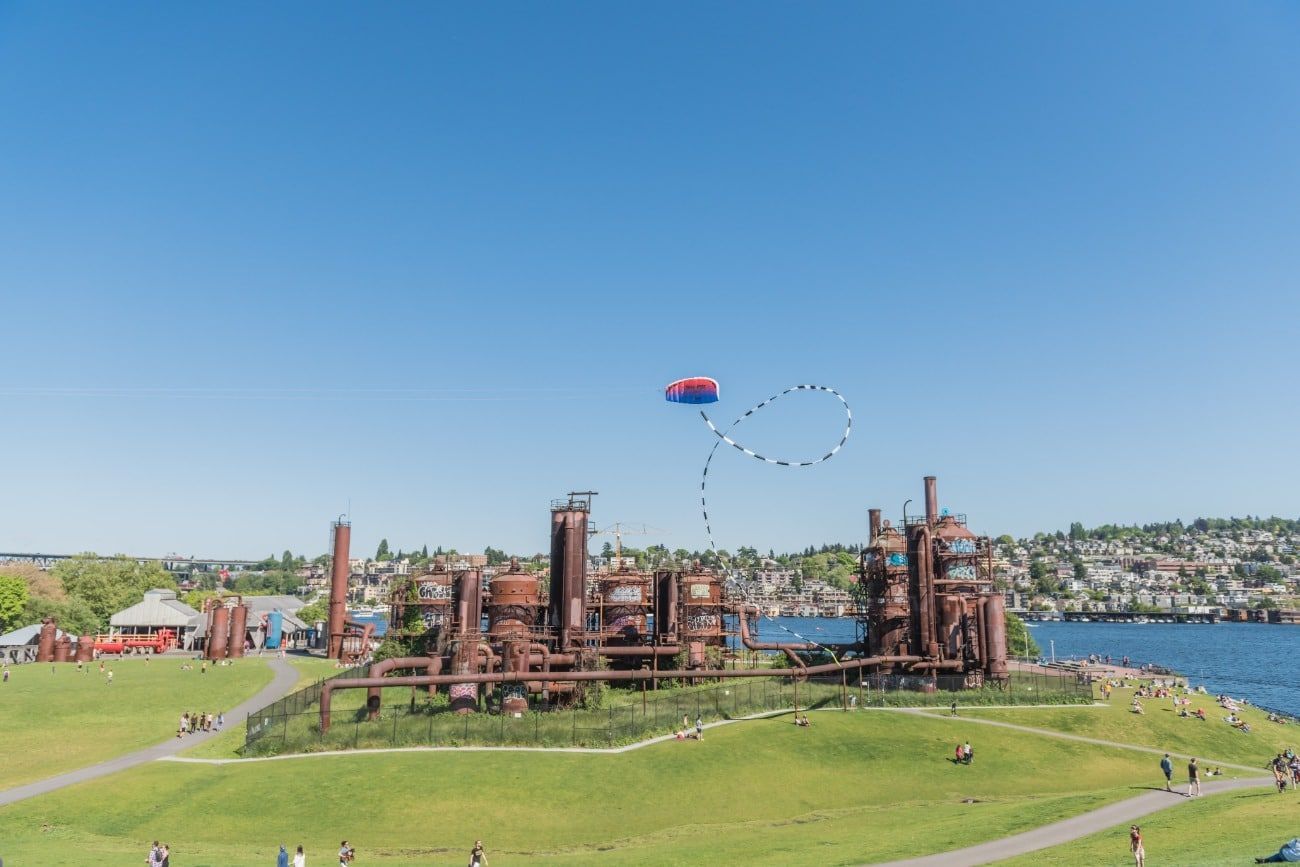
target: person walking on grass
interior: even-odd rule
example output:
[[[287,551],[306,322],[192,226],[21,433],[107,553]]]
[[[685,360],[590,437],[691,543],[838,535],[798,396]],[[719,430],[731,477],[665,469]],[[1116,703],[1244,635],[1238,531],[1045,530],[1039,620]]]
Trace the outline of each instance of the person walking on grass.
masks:
[[[488,861],[481,840],[476,840],[470,854],[469,867],[487,867]]]
[[[1135,867],[1144,867],[1145,863],[1145,854],[1143,840],[1139,826],[1133,824],[1130,829],[1130,849],[1135,861]]]
[[[1188,797],[1201,797],[1200,769],[1196,758],[1192,758],[1188,765],[1189,788]]]
[[[958,709],[957,701],[955,700],[951,702],[950,711],[950,715],[955,718],[958,714]]]
[[[696,737],[697,741],[702,741],[703,724],[701,715],[697,715],[697,719],[695,725]]]
[[[302,845],[298,845],[293,860],[293,867],[306,867],[306,858],[303,847]]]
[[[1171,781],[1172,779],[1173,767],[1170,755],[1166,753],[1159,764],[1166,779],[1166,790],[1172,792]]]
[[[281,844],[277,856],[277,860],[276,867],[289,867],[289,858],[287,850],[283,843]]]
[[[157,867],[160,861],[160,845],[159,841],[153,841],[146,862],[149,867]]]

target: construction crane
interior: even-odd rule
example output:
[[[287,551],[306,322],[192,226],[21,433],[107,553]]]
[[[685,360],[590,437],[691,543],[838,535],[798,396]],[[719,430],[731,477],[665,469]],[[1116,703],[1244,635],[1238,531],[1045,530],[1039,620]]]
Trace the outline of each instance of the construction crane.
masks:
[[[620,560],[622,555],[621,539],[625,535],[645,536],[664,535],[669,534],[670,531],[643,524],[629,524],[617,522],[608,527],[591,533],[592,536],[611,535],[615,537],[615,557]]]

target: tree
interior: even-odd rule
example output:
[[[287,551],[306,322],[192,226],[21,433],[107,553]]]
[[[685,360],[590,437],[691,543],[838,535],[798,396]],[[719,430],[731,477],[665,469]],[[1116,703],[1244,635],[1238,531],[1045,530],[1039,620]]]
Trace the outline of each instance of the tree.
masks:
[[[106,626],[111,615],[140,601],[146,591],[156,588],[175,589],[175,583],[171,575],[157,562],[141,563],[126,557],[103,558],[91,553],[77,555],[56,565],[51,572],[61,581],[65,591],[71,599],[82,601],[94,615],[96,629]]]
[[[32,596],[28,601],[20,618],[24,624],[35,624],[47,617],[55,618],[60,629],[68,633],[78,635],[94,634],[99,631],[99,622],[96,615],[83,600],[72,598],[61,600]]]
[[[1088,569],[1086,564],[1080,559],[1076,558],[1073,562],[1073,575],[1075,580],[1080,581],[1086,581],[1088,577]]]
[[[26,586],[31,597],[39,597],[62,601],[67,598],[66,594],[61,583],[56,576],[39,568],[34,563],[8,562],[0,565],[0,575],[18,578],[22,580]]]
[[[1069,530],[1069,537],[1071,541],[1084,541],[1087,537],[1087,533],[1081,522],[1071,522]]]
[[[1015,614],[1008,611],[1006,615],[1006,642],[1008,654],[1014,657],[1036,658],[1042,653],[1040,648],[1029,633],[1024,621]]]
[[[505,564],[508,560],[506,553],[502,550],[488,546],[484,548],[484,553],[487,559],[488,565],[500,565]]]
[[[0,632],[7,631],[12,628],[23,625],[19,621],[29,599],[29,591],[26,583],[22,578],[0,576]]]
[[[324,621],[328,619],[328,597],[321,597],[321,598],[305,606],[297,611],[295,616],[310,627],[317,621]]]
[[[294,571],[296,568],[296,561],[291,551],[286,549],[281,556],[280,567],[283,571],[290,572]]]
[[[376,551],[375,560],[380,561],[385,561],[391,558],[388,540],[384,537],[380,542]]]

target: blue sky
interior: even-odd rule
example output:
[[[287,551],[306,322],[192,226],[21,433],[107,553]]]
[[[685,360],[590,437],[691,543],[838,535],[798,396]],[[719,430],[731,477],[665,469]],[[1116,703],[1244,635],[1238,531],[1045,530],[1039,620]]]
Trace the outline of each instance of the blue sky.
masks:
[[[8,4],[0,6],[0,402],[0,549],[250,556],[325,549],[328,521],[351,506],[356,545],[545,548],[548,500],[573,488],[598,490],[595,523],[642,522],[671,531],[656,540],[675,548],[703,546],[697,480],[711,437],[693,410],[662,403],[660,387],[679,376],[708,374],[722,381],[724,421],[791,383],[826,383],[847,395],[858,423],[845,452],[812,470],[780,470],[724,452],[711,471],[713,526],[720,545],[786,548],[862,538],[868,505],[896,516],[928,472],[940,476],[940,499],[989,534],[1206,515],[1300,513],[1295,387],[1300,213],[1300,11],[1293,4],[716,4],[664,7],[624,4]],[[762,451],[798,459],[821,455],[837,438],[842,414],[825,396],[793,395],[745,423],[736,436]]]

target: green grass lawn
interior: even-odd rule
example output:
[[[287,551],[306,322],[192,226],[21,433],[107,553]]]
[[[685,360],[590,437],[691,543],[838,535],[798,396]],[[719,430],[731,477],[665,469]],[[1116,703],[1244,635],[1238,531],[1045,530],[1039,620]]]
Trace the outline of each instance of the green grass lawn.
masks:
[[[1139,821],[1149,864],[1175,864],[1199,867],[1250,864],[1254,858],[1272,855],[1285,841],[1300,835],[1300,797],[1291,792],[1278,794],[1267,787],[1194,800]],[[1080,840],[999,863],[1021,867],[1045,864],[1084,867],[1096,865],[1131,865],[1133,861],[1128,851],[1128,823]]]
[[[222,734],[186,752],[187,756],[206,758],[234,758],[239,756],[239,750],[244,746],[246,735],[246,720],[227,720],[227,728]],[[292,689],[300,689],[312,683],[329,677],[337,672],[335,661],[313,656],[288,654],[285,659],[299,674],[299,679]]]
[[[147,661],[137,658],[105,662],[115,675],[111,686],[93,662],[80,674],[72,664],[58,664],[52,674],[50,664],[12,666],[10,683],[0,685],[0,787],[6,788],[50,776],[158,743],[175,734],[179,716],[185,712],[225,712],[271,682],[272,672],[262,660],[246,659],[229,666],[209,667],[207,673],[180,670],[182,660],[173,656]]]
[[[961,711],[969,716],[993,719],[1098,738],[1135,744],[1263,769],[1266,762],[1288,745],[1300,747],[1300,726],[1271,724],[1262,712],[1250,708],[1242,712],[1253,728],[1252,733],[1243,733],[1221,721],[1228,712],[1219,707],[1211,697],[1195,697],[1191,708],[1203,707],[1209,718],[1206,722],[1178,717],[1169,700],[1143,699],[1144,715],[1130,713],[1131,692],[1118,690],[1108,706],[1081,711],[1064,708],[1032,708]]]
[[[4,856],[15,864],[80,865],[94,851],[97,865],[138,865],[149,839],[171,841],[177,864],[240,867],[271,863],[277,844],[304,844],[317,865],[346,837],[358,848],[362,863],[389,865],[461,864],[474,838],[484,838],[494,866],[542,861],[559,864],[844,864],[887,859],[959,847],[1014,833],[1132,795],[1150,779],[1150,760],[1138,754],[957,722],[870,711],[814,713],[812,729],[796,728],[787,717],[738,723],[709,731],[702,743],[673,741],[618,755],[547,753],[411,753],[319,757],[218,766],[160,762],[0,809]],[[977,747],[975,764],[961,767],[948,761],[957,738],[967,738]]]

